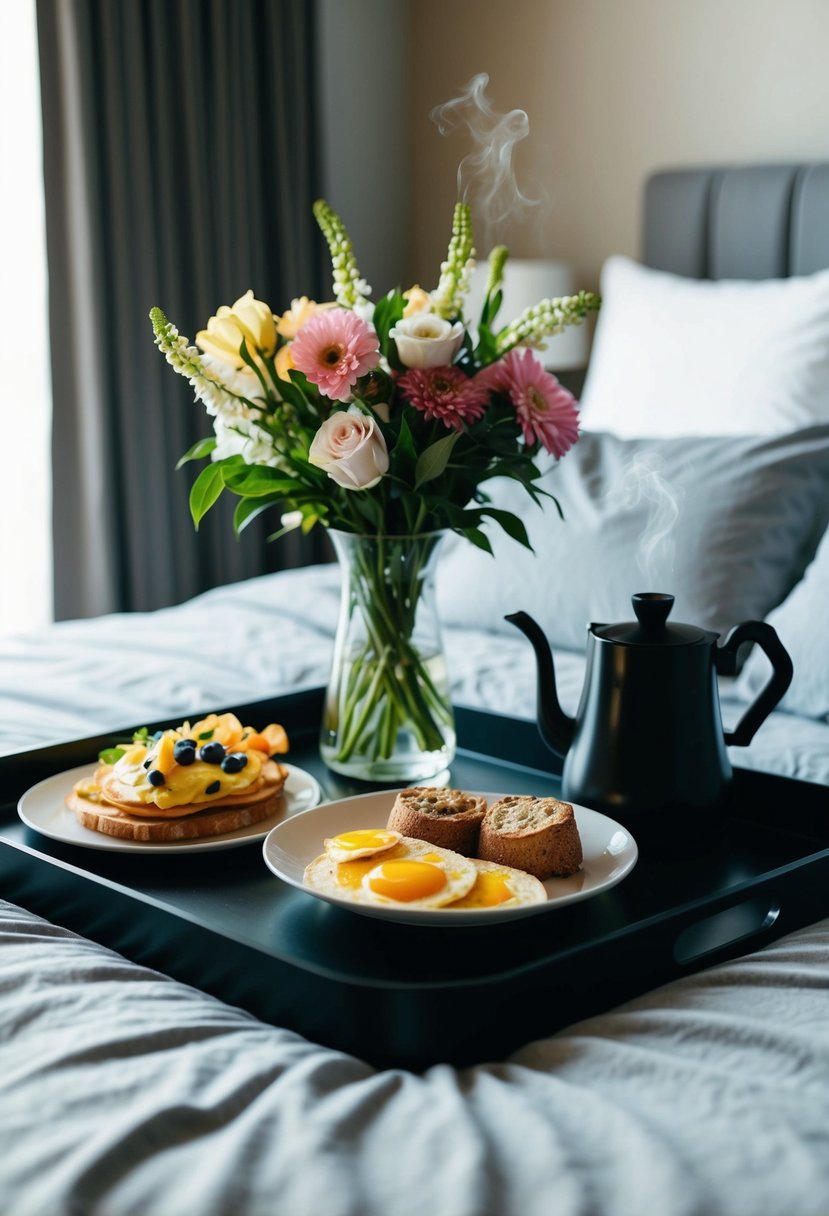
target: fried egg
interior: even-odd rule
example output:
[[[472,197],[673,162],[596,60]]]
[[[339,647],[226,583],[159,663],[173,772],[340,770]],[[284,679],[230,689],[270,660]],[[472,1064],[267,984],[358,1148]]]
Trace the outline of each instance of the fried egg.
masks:
[[[470,859],[424,841],[401,836],[398,841],[380,855],[372,855],[337,863],[327,852],[308,864],[304,874],[305,884],[333,898],[357,903],[403,907],[414,910],[439,908],[462,898],[475,884],[477,873],[475,863]]]
[[[535,877],[523,871],[496,863],[475,858],[471,860],[476,869],[477,875],[474,885],[466,894],[444,909],[448,912],[460,910],[490,909],[495,907],[506,909],[517,906],[546,902],[548,893],[542,883]]]
[[[386,829],[361,829],[343,833],[324,841],[325,854],[335,862],[350,862],[361,858],[374,856],[391,848],[401,840],[401,833]]]

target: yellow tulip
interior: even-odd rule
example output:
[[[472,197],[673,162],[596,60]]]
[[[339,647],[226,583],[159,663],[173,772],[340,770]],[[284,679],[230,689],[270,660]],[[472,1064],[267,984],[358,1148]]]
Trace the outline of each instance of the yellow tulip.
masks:
[[[278,377],[283,380],[290,381],[289,370],[295,367],[291,353],[290,342],[280,348],[277,352],[275,362],[275,366]]]
[[[319,312],[332,308],[337,307],[336,302],[318,303],[305,296],[303,296],[292,300],[291,308],[285,311],[276,322],[276,328],[279,335],[288,340],[292,340],[305,323]]]
[[[246,365],[239,352],[244,338],[251,356],[273,356],[277,341],[275,320],[269,305],[254,298],[252,290],[248,291],[231,306],[222,305],[207,323],[207,328],[197,333],[195,341],[204,353],[229,366],[241,368]]]
[[[404,317],[409,317],[424,311],[431,311],[433,307],[430,294],[418,285],[415,285],[407,291],[403,293],[404,299],[406,299],[407,303],[404,309]]]

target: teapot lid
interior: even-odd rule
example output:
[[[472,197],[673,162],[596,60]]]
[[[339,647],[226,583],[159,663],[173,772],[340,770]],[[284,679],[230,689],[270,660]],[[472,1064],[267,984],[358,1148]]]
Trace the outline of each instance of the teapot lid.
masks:
[[[715,640],[718,635],[698,627],[680,623],[668,623],[668,617],[674,605],[674,595],[652,592],[634,594],[631,598],[637,620],[610,625],[593,625],[593,631],[596,636],[608,641],[631,645],[648,645],[667,646],[686,645]]]

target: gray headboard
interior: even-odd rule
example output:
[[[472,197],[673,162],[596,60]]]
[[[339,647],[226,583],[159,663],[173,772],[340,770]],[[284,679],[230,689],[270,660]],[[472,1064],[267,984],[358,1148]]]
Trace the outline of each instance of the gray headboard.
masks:
[[[809,274],[829,267],[829,163],[806,165],[774,165],[670,170],[654,174],[647,182],[645,190],[643,260],[650,267],[693,278],[767,279]]]

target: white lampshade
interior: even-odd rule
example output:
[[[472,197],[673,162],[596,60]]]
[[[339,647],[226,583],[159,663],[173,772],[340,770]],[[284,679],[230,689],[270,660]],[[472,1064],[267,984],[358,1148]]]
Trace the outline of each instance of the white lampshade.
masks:
[[[514,320],[527,308],[538,304],[541,300],[576,294],[574,270],[568,263],[547,259],[531,259],[509,258],[505,266],[503,288],[503,302],[495,323],[497,329]],[[563,333],[550,337],[539,356],[546,367],[552,371],[586,367],[588,361],[589,336],[586,324],[568,326]],[[488,274],[488,264],[482,260],[473,272],[468,301],[467,315],[471,325],[475,324],[480,315]]]

